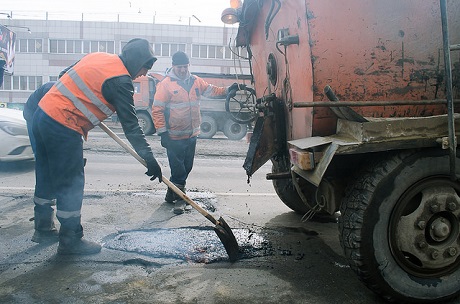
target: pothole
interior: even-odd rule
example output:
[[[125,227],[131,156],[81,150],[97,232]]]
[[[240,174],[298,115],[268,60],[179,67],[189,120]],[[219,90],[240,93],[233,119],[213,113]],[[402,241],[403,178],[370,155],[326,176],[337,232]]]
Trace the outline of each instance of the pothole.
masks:
[[[217,235],[212,228],[194,227],[185,227],[187,228],[155,229],[124,231],[108,236],[104,239],[104,247],[109,249],[135,253],[150,257],[159,258],[176,259],[190,262],[201,263],[210,263],[228,260],[228,256],[223,245]],[[245,259],[273,254],[273,250],[270,244],[263,235],[253,230],[247,229],[231,229],[239,245],[240,259]]]

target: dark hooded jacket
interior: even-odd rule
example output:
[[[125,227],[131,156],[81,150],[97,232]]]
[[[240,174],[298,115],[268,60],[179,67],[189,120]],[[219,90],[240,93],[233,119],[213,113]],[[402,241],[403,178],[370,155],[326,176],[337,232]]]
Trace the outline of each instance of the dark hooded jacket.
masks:
[[[134,92],[133,79],[143,67],[150,69],[156,60],[154,56],[153,50],[148,41],[144,39],[136,38],[129,41],[125,46],[119,56],[131,76],[125,75],[112,77],[105,80],[102,86],[101,92],[107,102],[114,106],[119,120],[121,124],[126,137],[139,155],[148,162],[154,158],[151,149],[139,124],[134,105],[133,96]],[[65,69],[63,72],[67,71],[77,63]]]
[[[136,114],[133,100],[134,88],[132,78],[136,76],[139,71],[145,66],[150,69],[156,60],[152,48],[147,40],[135,38],[128,42],[123,49],[120,57],[131,76],[122,76],[116,77],[106,80],[102,87],[102,93],[108,102],[112,104],[116,109],[117,115],[127,139],[135,149],[138,154],[146,160],[150,160],[153,156],[151,149],[145,138],[144,134],[138,123],[138,118]]]

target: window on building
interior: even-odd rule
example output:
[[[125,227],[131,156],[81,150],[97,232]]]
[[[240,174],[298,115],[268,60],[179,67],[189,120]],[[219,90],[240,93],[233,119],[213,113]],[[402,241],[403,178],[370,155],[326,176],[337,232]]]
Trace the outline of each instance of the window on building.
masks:
[[[216,51],[217,47],[215,46],[208,46],[208,58],[216,58]]]
[[[232,59],[233,55],[231,50],[227,47],[225,47],[224,50],[224,58],[227,59]]]
[[[31,90],[35,91],[37,89],[37,85],[35,79],[35,77],[33,76],[29,76],[28,79],[29,86],[29,90]]]
[[[193,58],[198,58],[200,57],[199,46],[200,45],[192,45],[192,54],[191,54]]]
[[[20,82],[20,90],[24,90],[23,91],[27,90],[28,78],[27,76],[19,76]]]
[[[1,88],[3,90],[11,90],[12,86],[12,77],[7,75],[4,75],[4,80],[3,84]]]
[[[186,44],[163,43],[156,43],[158,44],[154,44],[154,51],[156,56],[159,56],[170,57],[175,53],[178,51],[182,51],[185,52],[186,48]]]
[[[12,90],[19,90],[20,77],[18,76],[13,76],[12,79]]]
[[[52,53],[57,53],[57,40],[50,40],[49,45],[49,52]]]
[[[227,47],[226,46],[208,45],[192,45],[192,57],[194,58],[198,58],[221,59],[231,59],[235,58],[235,54]],[[246,51],[244,54],[243,56],[247,56],[247,53]]]
[[[243,48],[239,47],[237,52],[238,56],[244,58],[248,58],[248,53],[246,48]]]
[[[199,58],[208,58],[208,52],[207,54],[208,46],[206,45],[200,45],[199,50],[199,54],[200,54]]]
[[[58,40],[57,43],[57,53],[63,54],[66,53],[66,41],[64,40]]]
[[[90,53],[90,41],[83,41],[83,53],[88,54],[86,53]]]
[[[185,52],[185,44],[171,44],[170,50],[170,54],[171,56],[178,51],[182,51]]]
[[[163,44],[162,43],[161,56],[170,56],[171,52],[170,54],[170,44],[165,44],[167,43]]]
[[[115,43],[112,41],[107,41],[106,44],[107,44],[106,48],[106,52],[113,54],[115,54]]]
[[[43,84],[42,77],[43,76],[17,76],[5,75],[4,78],[4,82],[2,88],[1,86],[1,90],[8,91],[14,90],[21,91],[34,91],[38,88]]]
[[[15,51],[23,53],[40,53],[43,51],[42,44],[43,46],[42,39],[18,39],[16,42],[16,46]]]
[[[216,52],[216,58],[221,59],[225,58],[224,57],[225,49],[225,47],[217,47]]]
[[[66,53],[66,41],[64,40],[50,40],[50,53],[58,53],[62,54]]]
[[[74,41],[75,45],[75,53],[77,54],[81,54],[82,52],[82,41]]]
[[[73,40],[68,40],[67,43],[67,48],[66,53],[75,53],[75,41]]]
[[[114,41],[102,41],[70,40],[58,40],[50,39],[50,53],[67,54],[86,54],[92,52],[102,52],[115,53]]]
[[[28,51],[31,50],[35,51],[35,41],[32,39],[28,39],[27,41],[28,47]]]
[[[234,48],[230,49],[229,47],[224,47],[223,51],[224,53],[224,58],[227,59],[244,58],[248,58],[248,54],[247,49],[238,47],[239,48]]]
[[[19,39],[18,47],[18,51],[22,53],[26,53],[27,51],[28,44],[27,43],[27,39]]]
[[[91,41],[90,44],[90,51],[91,53],[96,52],[100,51],[99,50],[99,48],[98,41]]]

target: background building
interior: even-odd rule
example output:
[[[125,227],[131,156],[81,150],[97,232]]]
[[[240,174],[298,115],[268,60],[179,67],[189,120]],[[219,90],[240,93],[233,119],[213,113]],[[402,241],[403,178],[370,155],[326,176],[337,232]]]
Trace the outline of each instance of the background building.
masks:
[[[47,81],[56,80],[59,73],[66,67],[81,59],[85,54],[98,51],[119,54],[123,46],[131,39],[137,37],[147,39],[151,42],[158,60],[152,68],[152,72],[162,73],[171,66],[171,55],[178,50],[184,51],[189,55],[191,63],[190,72],[234,74],[249,74],[249,68],[247,60],[239,60],[248,56],[245,49],[231,47],[237,32],[237,27],[226,27],[191,25],[180,25],[145,23],[94,21],[80,21],[9,19],[0,19],[0,23],[16,33],[14,75],[5,74],[4,82],[0,90],[0,106],[20,108],[34,90]]]

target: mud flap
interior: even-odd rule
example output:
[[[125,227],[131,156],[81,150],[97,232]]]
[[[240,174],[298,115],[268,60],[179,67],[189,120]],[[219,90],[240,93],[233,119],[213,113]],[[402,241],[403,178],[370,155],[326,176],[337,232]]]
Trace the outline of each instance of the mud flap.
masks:
[[[250,177],[269,160],[279,153],[283,152],[287,153],[286,146],[286,133],[284,104],[281,100],[277,99],[272,102],[273,112],[268,115],[258,117],[254,128],[249,147],[243,167],[246,171],[248,177]]]

